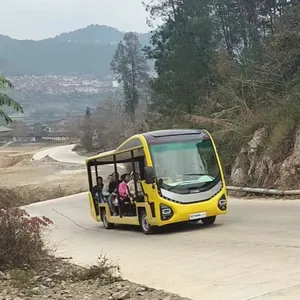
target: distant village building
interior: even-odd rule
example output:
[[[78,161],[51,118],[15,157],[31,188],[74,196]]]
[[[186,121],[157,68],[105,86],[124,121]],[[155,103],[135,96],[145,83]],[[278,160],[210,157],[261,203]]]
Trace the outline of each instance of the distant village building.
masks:
[[[42,140],[53,141],[65,141],[69,140],[69,137],[63,132],[50,132],[48,133],[41,138]]]
[[[61,120],[56,122],[52,122],[45,126],[44,127],[45,134],[43,134],[42,139],[43,140],[63,141],[69,140],[69,134],[68,134],[71,122],[68,120],[63,119]]]
[[[77,135],[71,132],[72,129],[76,131],[76,128],[71,128],[75,125],[70,123],[72,121],[64,119],[56,122],[50,122],[47,124],[37,123],[33,123],[20,121],[12,124],[10,128],[4,126],[0,126],[0,144],[6,143],[11,141],[16,142],[20,142],[24,143],[31,142],[35,142],[44,140],[51,141],[66,141],[70,139],[75,139]]]
[[[47,94],[68,94],[76,92],[91,94],[109,90],[112,86],[112,80],[114,79],[109,76],[101,80],[93,76],[84,75],[86,76],[46,75],[39,76],[31,75],[24,76],[16,76],[7,78],[13,82],[17,91],[27,92],[30,91],[39,92]]]

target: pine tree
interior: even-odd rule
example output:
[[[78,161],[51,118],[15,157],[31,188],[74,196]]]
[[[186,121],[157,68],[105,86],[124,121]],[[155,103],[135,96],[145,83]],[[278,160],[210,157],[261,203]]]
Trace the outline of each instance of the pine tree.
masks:
[[[140,100],[140,90],[143,84],[147,84],[149,77],[147,73],[148,67],[146,60],[142,51],[141,46],[137,34],[131,32],[127,32],[124,36],[123,40],[119,43],[113,59],[111,63],[111,68],[117,78],[119,83],[122,83],[123,87],[125,107],[125,111],[129,117],[131,121],[135,122],[135,112]]]

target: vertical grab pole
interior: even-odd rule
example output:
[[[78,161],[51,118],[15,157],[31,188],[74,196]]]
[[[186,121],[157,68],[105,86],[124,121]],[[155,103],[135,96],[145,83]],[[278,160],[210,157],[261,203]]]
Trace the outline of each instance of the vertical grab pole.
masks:
[[[100,211],[99,204],[98,206],[94,196],[92,192],[93,188],[93,181],[91,167],[91,162],[90,160],[87,164],[88,179],[89,185],[89,189],[92,196],[95,210],[97,216],[98,215],[99,216]]]
[[[98,181],[98,171],[97,164],[97,160],[94,160],[95,173],[96,179],[96,184],[97,186],[99,182]],[[99,198],[97,205],[98,213],[100,216],[100,208],[99,204],[100,200]]]
[[[119,217],[123,218],[122,217],[122,212],[120,203],[119,190],[119,181],[117,178],[117,197],[118,205],[119,213]],[[116,155],[113,155],[114,165],[114,171],[116,175],[118,173],[117,166]]]
[[[137,184],[136,180],[135,179],[135,175],[136,171],[135,166],[134,156],[134,152],[132,151],[131,151],[132,167],[132,168],[134,179],[135,195],[135,197],[138,197]]]
[[[87,164],[87,168],[88,178],[89,188],[90,192],[92,192],[93,184],[91,169],[91,166],[89,161]]]
[[[94,159],[95,169],[96,182],[98,185],[98,174],[97,163],[96,159],[95,161]]]

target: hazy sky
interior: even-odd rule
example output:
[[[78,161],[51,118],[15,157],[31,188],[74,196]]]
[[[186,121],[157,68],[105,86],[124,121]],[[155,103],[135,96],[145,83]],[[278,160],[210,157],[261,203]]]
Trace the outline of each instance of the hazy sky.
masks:
[[[146,23],[147,14],[142,4],[142,0],[9,0],[11,1],[0,0],[0,34],[4,34],[19,39],[41,39],[54,36],[63,32],[67,32],[93,24],[98,24],[112,26],[124,31],[131,31],[146,32],[150,30]]]

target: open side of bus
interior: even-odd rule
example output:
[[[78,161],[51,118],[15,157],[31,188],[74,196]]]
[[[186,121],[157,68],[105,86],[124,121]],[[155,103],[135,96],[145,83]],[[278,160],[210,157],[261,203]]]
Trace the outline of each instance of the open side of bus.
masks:
[[[173,223],[195,221],[202,220],[203,224],[210,225],[214,223],[217,215],[226,214],[227,210],[227,195],[222,166],[212,138],[208,132],[201,130],[164,130],[135,135],[126,141],[115,150],[102,153],[86,160],[90,190],[89,199],[92,217],[97,221],[102,221],[105,228],[110,229],[114,228],[115,224],[134,225],[139,225],[145,234],[152,234],[155,228]],[[101,166],[112,165],[115,173],[121,173],[123,163],[131,163],[133,173],[138,172],[140,176],[139,182],[134,180],[135,192],[131,201],[121,202],[117,191],[116,196],[116,206],[117,214],[114,215],[111,206],[111,201],[98,202],[92,192],[95,183],[93,179],[98,177]]]

